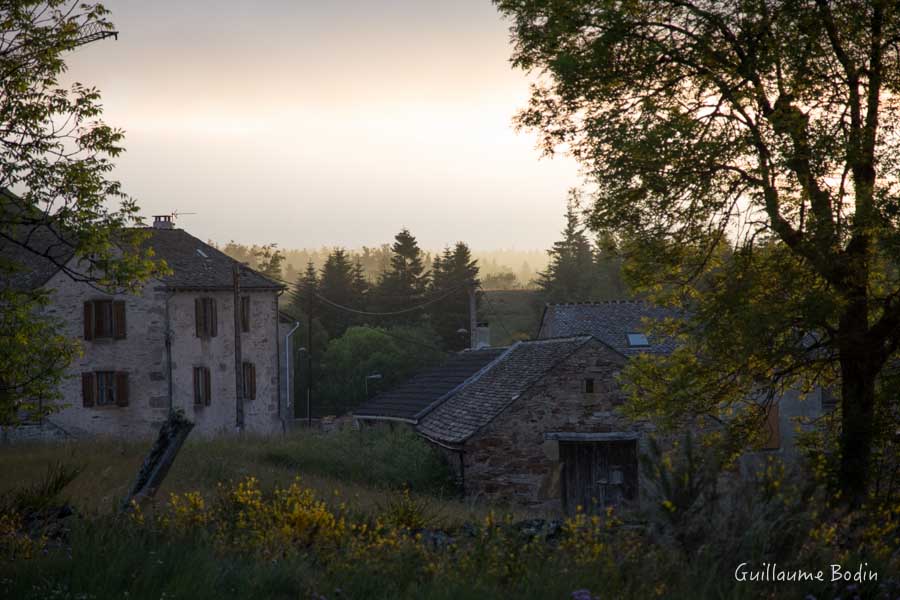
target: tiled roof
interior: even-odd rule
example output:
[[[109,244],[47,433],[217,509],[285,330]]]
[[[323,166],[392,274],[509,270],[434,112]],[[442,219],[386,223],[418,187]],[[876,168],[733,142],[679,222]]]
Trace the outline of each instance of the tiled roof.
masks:
[[[164,259],[174,273],[162,279],[167,286],[174,289],[231,289],[233,285],[233,265],[236,261],[208,244],[180,229],[166,229],[146,228],[151,235],[144,244],[153,248],[157,258]],[[244,289],[281,289],[283,285],[245,266],[241,269],[240,286]]]
[[[218,250],[180,229],[165,230],[148,228],[150,236],[145,245],[152,247],[156,258],[165,260],[174,273],[163,278],[163,284],[174,289],[231,289],[233,285],[232,266],[236,261]],[[74,248],[45,223],[32,226],[19,226],[18,239],[28,238],[28,246],[33,252],[17,244],[0,241],[0,256],[18,267],[11,277],[11,285],[16,289],[33,289],[44,285],[59,269],[58,264],[66,264],[74,254]],[[245,289],[280,289],[284,286],[243,265],[240,286]]]
[[[415,421],[420,413],[427,410],[431,405],[458,387],[500,356],[507,348],[488,348],[486,349],[460,352],[453,355],[441,365],[421,372],[401,384],[370,399],[354,412],[355,417],[364,418],[369,417]]]
[[[648,333],[647,321],[659,320],[667,318],[678,318],[681,314],[673,309],[655,306],[641,301],[610,301],[594,303],[548,304],[545,309],[538,338],[546,338],[579,335],[590,335],[607,344],[625,355],[630,355],[645,352],[660,354],[669,354],[675,349],[675,341],[669,338],[647,335],[649,346],[629,346],[627,333]]]
[[[523,392],[539,380],[554,367],[592,339],[588,336],[518,342],[471,381],[439,404],[419,422],[417,430],[430,439],[447,444],[458,444],[463,442],[492,420]]]

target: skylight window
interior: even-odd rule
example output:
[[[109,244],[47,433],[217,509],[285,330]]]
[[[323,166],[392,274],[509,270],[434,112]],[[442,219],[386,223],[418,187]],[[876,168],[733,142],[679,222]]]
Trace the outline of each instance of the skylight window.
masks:
[[[207,254],[202,251],[202,250],[198,248],[196,251],[198,255],[206,259],[209,258]]]
[[[649,343],[648,339],[646,335],[641,333],[626,333],[627,338],[629,347],[648,347]]]

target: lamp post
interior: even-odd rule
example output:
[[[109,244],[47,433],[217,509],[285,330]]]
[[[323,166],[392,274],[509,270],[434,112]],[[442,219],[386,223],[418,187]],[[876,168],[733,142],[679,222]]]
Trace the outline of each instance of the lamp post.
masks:
[[[380,380],[384,377],[379,373],[373,373],[365,377],[365,395],[367,400],[369,398],[368,387],[368,380]]]

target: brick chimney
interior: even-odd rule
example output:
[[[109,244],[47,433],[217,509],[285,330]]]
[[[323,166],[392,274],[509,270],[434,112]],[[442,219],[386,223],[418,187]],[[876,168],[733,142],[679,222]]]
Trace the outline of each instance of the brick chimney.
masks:
[[[154,215],[153,229],[174,229],[174,224],[172,215]]]

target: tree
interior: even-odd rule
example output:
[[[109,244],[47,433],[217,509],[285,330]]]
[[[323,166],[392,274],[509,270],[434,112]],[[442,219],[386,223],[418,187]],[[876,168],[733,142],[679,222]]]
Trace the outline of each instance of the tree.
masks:
[[[593,247],[585,234],[578,213],[581,195],[578,191],[572,190],[567,204],[566,223],[562,239],[554,244],[548,252],[550,260],[547,270],[538,274],[537,284],[542,292],[543,302],[566,302],[594,300],[597,281]]]
[[[282,265],[285,259],[284,255],[277,249],[277,244],[272,243],[254,249],[253,254],[255,259],[256,269],[262,274],[277,281],[282,281]]]
[[[426,327],[398,326],[387,328],[354,326],[348,329],[343,336],[330,341],[322,360],[322,377],[317,389],[317,397],[320,401],[319,410],[340,414],[354,408],[365,400],[366,376],[377,373],[383,377],[377,383],[379,389],[387,389],[399,383],[415,371],[438,363],[445,355],[437,346],[439,340],[433,331]]]
[[[380,313],[408,309],[421,303],[428,286],[429,274],[425,269],[424,256],[414,236],[405,227],[395,237],[395,241],[391,248],[390,269],[381,275],[376,290],[376,296]],[[396,319],[402,321],[415,320],[419,315],[411,312],[412,316]]]
[[[900,343],[900,279],[895,268],[900,250],[900,142],[897,132],[900,92],[900,6],[891,0],[776,0],[769,2],[667,0],[620,3],[590,1],[498,0],[499,9],[513,20],[516,66],[546,73],[517,122],[540,131],[547,151],[565,142],[597,186],[590,225],[628,240],[634,284],[662,300],[690,305],[694,315],[684,330],[695,357],[691,371],[712,393],[690,407],[716,414],[762,384],[768,389],[838,379],[841,395],[841,486],[853,505],[864,499],[870,471],[877,380]],[[741,356],[714,335],[724,332],[740,342]],[[743,300],[733,312],[723,301],[732,301],[740,289]],[[692,361],[686,353],[673,359],[684,366]],[[703,352],[728,348],[724,356]]]
[[[433,327],[450,350],[461,350],[470,346],[469,291],[480,284],[478,278],[479,268],[476,260],[472,259],[468,246],[462,242],[457,242],[453,249],[445,248],[442,254],[435,257],[433,264],[431,291],[436,301],[429,310]],[[476,297],[476,307],[480,299],[480,292]],[[466,330],[466,334],[460,334],[461,329]]]
[[[330,301],[341,306],[353,308],[357,303],[357,294],[354,288],[354,268],[346,252],[341,248],[337,248],[330,253],[321,271],[321,276],[319,282],[319,293]],[[326,303],[322,303],[321,320],[331,337],[340,337],[344,332],[354,321],[353,314]]]
[[[140,222],[136,202],[123,192],[119,183],[106,178],[114,166],[112,160],[122,152],[123,133],[102,122],[99,91],[76,82],[69,90],[60,86],[58,78],[66,69],[64,53],[85,42],[91,33],[111,31],[112,26],[102,5],[59,0],[14,0],[0,3],[0,282],[0,405],[0,412],[8,423],[35,398],[55,398],[57,385],[77,349],[61,337],[57,325],[41,313],[48,300],[44,292],[17,284],[28,260],[38,258],[52,264],[70,278],[107,291],[135,290],[146,278],[166,272],[165,265],[152,263],[150,250],[143,245],[147,234],[130,226]]]

